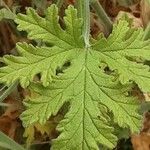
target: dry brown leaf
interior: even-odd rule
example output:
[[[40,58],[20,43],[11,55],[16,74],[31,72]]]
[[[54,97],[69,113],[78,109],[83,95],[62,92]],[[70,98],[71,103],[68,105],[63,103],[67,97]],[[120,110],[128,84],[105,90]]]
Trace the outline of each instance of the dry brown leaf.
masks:
[[[139,135],[133,135],[132,138],[132,142],[134,150],[150,150],[150,135],[146,134],[147,133],[143,133]]]
[[[143,128],[140,134],[138,135],[133,135],[131,138],[131,139],[133,146],[134,150],[150,150],[150,112],[146,112],[148,113],[145,113],[144,123],[143,124]]]
[[[115,18],[118,14],[120,11],[131,12],[130,8],[125,8],[127,7],[120,6],[116,3],[114,1],[108,0],[99,0],[101,4],[105,10],[108,15],[113,18]]]
[[[21,124],[18,118],[19,118],[20,112],[21,114],[20,109],[20,103],[17,102],[19,101],[12,99],[12,97],[8,97],[5,101],[6,103],[11,105],[9,108],[8,106],[4,113],[0,116],[0,130],[13,139],[15,139],[15,135],[17,128],[21,126]]]
[[[141,0],[141,17],[143,21],[144,26],[146,27],[148,24],[150,20],[150,7],[149,3],[145,0]]]
[[[136,28],[143,27],[143,24],[141,19],[140,18],[136,18],[133,14],[121,11],[120,11],[118,15],[115,20],[116,21],[117,21],[121,18],[122,18],[123,15],[127,15],[129,19],[130,19],[134,22],[132,22],[132,26]]]

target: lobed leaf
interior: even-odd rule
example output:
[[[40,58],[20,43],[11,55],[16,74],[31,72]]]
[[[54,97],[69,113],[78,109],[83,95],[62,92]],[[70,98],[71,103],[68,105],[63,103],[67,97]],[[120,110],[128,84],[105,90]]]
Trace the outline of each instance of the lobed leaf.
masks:
[[[85,45],[82,34],[82,19],[77,17],[77,11],[70,5],[66,11],[66,15],[64,18],[65,27],[63,29],[58,22],[59,19],[57,7],[55,5],[51,5],[48,9],[45,18],[40,17],[33,9],[29,8],[26,15],[18,15],[16,22],[20,25],[17,27],[21,30],[27,31],[30,39],[40,39],[47,43],[45,47],[36,47],[30,44],[18,43],[17,47],[19,54],[19,56],[8,55],[3,58],[6,65],[0,69],[0,82],[4,82],[8,84],[12,83],[18,79],[23,88],[24,87],[28,86],[40,96],[32,98],[25,102],[26,110],[22,113],[21,118],[25,127],[37,122],[44,124],[52,115],[56,115],[65,103],[69,103],[69,109],[63,120],[59,124],[57,129],[60,133],[59,137],[53,141],[51,150],[92,150],[98,150],[100,144],[104,145],[109,148],[113,148],[116,144],[117,138],[115,134],[114,127],[118,126],[122,128],[129,128],[133,132],[138,132],[141,124],[141,117],[138,113],[138,101],[129,94],[135,83],[140,87],[143,92],[149,92],[150,88],[149,84],[150,80],[149,66],[145,65],[144,61],[149,61],[150,57],[150,40],[144,41],[143,39],[144,33],[142,29],[134,29],[129,27],[128,22],[124,20],[120,20],[119,23],[114,25],[113,32],[107,39],[101,36],[98,40],[91,40],[91,46],[87,48]],[[38,74],[42,75],[39,81],[34,81],[34,76]],[[65,62],[69,62],[68,66],[64,67]],[[61,72],[57,72],[58,68],[60,68]]]

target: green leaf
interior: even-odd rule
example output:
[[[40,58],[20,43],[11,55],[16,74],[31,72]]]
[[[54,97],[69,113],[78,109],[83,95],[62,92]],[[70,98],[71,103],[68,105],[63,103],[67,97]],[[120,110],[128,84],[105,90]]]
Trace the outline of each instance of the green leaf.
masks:
[[[22,57],[17,57],[9,55],[10,56],[6,55],[4,58],[5,63],[9,66],[0,69],[0,73],[1,81],[10,84],[19,79],[22,86],[24,87],[28,86],[30,82],[36,74],[41,73],[41,79],[44,85],[48,85],[51,80],[52,76],[56,75],[56,68],[61,65],[65,63],[65,61],[71,59],[72,56],[76,55],[77,51],[79,51],[74,48],[81,48],[84,46],[82,34],[81,29],[82,23],[81,19],[78,19],[76,10],[71,7],[66,11],[66,17],[64,18],[66,25],[66,31],[63,30],[58,23],[58,15],[57,17],[58,10],[54,4],[48,8],[47,13],[46,19],[39,17],[33,9],[29,8],[26,15],[19,15],[15,21],[19,24],[18,28],[21,30],[25,30],[29,32],[29,38],[34,39],[39,39],[44,41],[56,45],[52,47],[36,47],[23,43],[18,43],[17,46],[18,51]]]
[[[128,22],[124,21],[120,21],[118,25],[114,25],[114,29],[112,34],[111,34],[107,40],[104,38],[99,39],[99,40],[94,43],[93,42],[92,48],[95,50],[94,53],[100,56],[101,62],[103,62],[107,64],[112,71],[116,71],[116,75],[117,73],[120,80],[122,84],[125,84],[131,81],[136,83],[140,87],[143,92],[149,92],[150,90],[150,77],[149,66],[143,64],[145,60],[150,60],[150,40],[144,41],[143,40],[144,33],[143,29],[130,29],[128,25]],[[140,63],[136,63],[139,58],[141,61]]]
[[[19,14],[15,22],[19,24],[18,29],[21,30],[25,30],[29,33],[28,35],[30,39],[37,39],[53,44],[58,47],[61,48],[70,49],[76,47],[83,47],[83,40],[81,36],[81,30],[82,20],[77,18],[77,15],[76,10],[71,7],[67,10],[66,11],[66,16],[64,19],[66,27],[66,28],[65,32],[60,26],[58,23],[59,19],[58,14],[58,8],[54,5],[53,5],[47,9],[46,17],[44,18],[43,18],[38,15],[37,14],[34,9],[30,8],[27,11],[27,15],[25,15]]]
[[[0,21],[3,19],[9,19],[14,20],[16,16],[16,15],[9,10],[5,8],[1,9],[0,10]]]
[[[21,30],[27,31],[30,39],[39,39],[45,41],[47,46],[36,47],[30,44],[22,43],[18,43],[17,48],[20,56],[16,56],[8,55],[4,57],[5,67],[0,68],[0,81],[9,84],[17,80],[19,80],[23,87],[28,86],[39,95],[35,98],[29,98],[29,100],[25,102],[26,109],[21,116],[24,126],[26,127],[35,122],[43,124],[48,120],[51,115],[56,115],[65,103],[69,103],[69,109],[63,120],[59,124],[57,129],[60,133],[57,139],[53,140],[52,150],[99,150],[99,143],[112,149],[115,145],[117,140],[114,129],[116,124],[122,128],[127,128],[131,130],[131,132],[139,132],[141,121],[141,117],[138,113],[138,101],[129,94],[136,82],[142,91],[150,91],[149,80],[150,75],[148,66],[144,65],[144,60],[150,60],[150,41],[143,41],[143,37],[144,33],[142,29],[131,29],[128,25],[127,21],[122,20],[117,24],[114,25],[113,32],[107,39],[101,36],[96,40],[91,39],[90,47],[86,47],[83,39],[82,30],[82,19],[77,17],[77,11],[70,5],[66,11],[66,15],[64,18],[65,28],[61,27],[58,22],[58,11],[56,5],[51,5],[48,9],[45,18],[38,16],[34,10],[30,8],[27,11],[27,15],[18,15],[16,22],[20,25],[17,27]],[[42,75],[38,82],[32,79],[38,74]],[[140,59],[140,63],[136,61]],[[111,122],[114,122],[114,126]]]
[[[4,148],[6,148],[10,150],[25,150],[25,149],[14,141],[3,133],[1,131],[0,133],[0,146]]]

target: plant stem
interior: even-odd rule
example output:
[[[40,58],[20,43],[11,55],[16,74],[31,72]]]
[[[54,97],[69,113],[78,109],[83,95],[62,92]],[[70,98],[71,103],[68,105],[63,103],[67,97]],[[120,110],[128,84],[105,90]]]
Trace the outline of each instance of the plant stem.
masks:
[[[0,92],[4,90],[7,86],[6,85],[4,86],[0,89]]]
[[[17,30],[16,31],[16,26],[13,20],[10,19],[9,22],[11,26],[18,36],[21,36],[20,32]],[[13,18],[17,17],[16,16],[15,12],[12,12],[10,9],[3,0],[0,2],[3,4],[0,4],[1,5],[3,5],[12,15],[13,16],[15,16]]]
[[[4,6],[5,8],[11,12],[12,12],[10,9],[3,0],[2,0],[0,4],[0,6]]]
[[[83,11],[84,9],[83,14],[84,23],[83,30],[83,34],[86,48],[87,47],[91,46],[90,45],[89,42],[90,28],[90,11],[89,0],[85,0],[85,5],[83,7]]]
[[[142,39],[147,40],[150,38],[150,21],[145,30],[144,38]]]
[[[90,0],[90,3],[93,8],[97,14],[100,20],[100,22],[103,26],[105,30],[107,36],[108,35],[110,34],[108,33],[111,33],[113,26],[113,24],[109,17],[108,17],[106,13],[100,4],[98,0]]]
[[[12,105],[11,104],[3,103],[0,102],[0,107],[11,107]]]
[[[83,24],[82,33],[84,38],[85,46],[86,48],[90,47],[89,39],[90,33],[90,8],[89,3],[90,3],[89,1],[91,0],[78,0],[76,1],[76,5],[78,12],[78,17],[82,18],[83,20]]]
[[[18,82],[16,82],[14,83],[7,88],[9,89],[5,89],[7,90],[0,96],[0,102],[2,102],[14,89],[18,84]]]
[[[59,9],[61,8],[63,4],[63,0],[57,0],[56,4]]]
[[[90,33],[90,11],[89,0],[85,0],[84,2],[83,0],[83,23],[84,21],[83,26],[83,34],[85,43],[85,47],[87,48],[90,47],[89,39]]]

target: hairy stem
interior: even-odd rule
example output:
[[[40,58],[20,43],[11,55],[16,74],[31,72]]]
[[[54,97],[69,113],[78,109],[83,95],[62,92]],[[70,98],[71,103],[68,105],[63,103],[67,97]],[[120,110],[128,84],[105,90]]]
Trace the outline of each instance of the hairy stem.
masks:
[[[83,5],[83,19],[84,23],[83,28],[83,34],[85,43],[85,47],[89,47],[90,46],[89,42],[90,28],[90,11],[89,0],[85,0],[85,1]]]
[[[106,34],[106,35],[110,35],[108,34],[111,33],[113,25],[112,21],[110,19],[107,15],[106,13],[100,4],[98,0],[90,0],[90,3],[93,9],[94,9],[98,16],[100,20],[100,22],[103,26],[105,30]]]
[[[78,11],[78,16],[83,19],[83,28],[82,28],[84,39],[86,49],[88,47],[90,47],[89,39],[90,31],[90,8],[89,4],[91,2],[89,2],[90,0],[77,0],[75,6],[76,4],[76,7]]]

